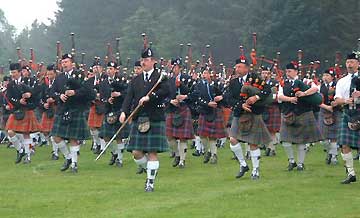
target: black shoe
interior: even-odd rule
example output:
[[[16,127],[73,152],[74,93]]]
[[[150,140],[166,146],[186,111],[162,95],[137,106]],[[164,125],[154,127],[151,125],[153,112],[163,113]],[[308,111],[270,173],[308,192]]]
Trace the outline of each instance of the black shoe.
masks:
[[[345,178],[346,179],[342,181],[341,184],[349,184],[353,182],[356,182],[356,176],[354,176],[350,174]]]
[[[242,166],[241,165],[240,170],[236,176],[236,178],[240,178],[244,176],[245,173],[249,171],[249,167],[247,166],[243,167],[245,166]]]
[[[139,166],[137,171],[136,174],[141,174],[147,171],[146,170],[146,169],[143,168]]]
[[[199,150],[195,150],[192,154],[192,156],[198,157],[202,155],[201,154]]]
[[[116,158],[115,165],[120,168],[124,166],[123,165],[122,161],[121,161],[117,159]]]
[[[30,164],[31,162],[30,158],[29,157],[26,157],[25,159],[24,157],[23,164]]]
[[[71,166],[71,172],[74,173],[78,173],[78,166],[76,162],[75,162],[73,166]]]
[[[331,164],[331,160],[332,156],[331,154],[328,154],[326,158],[326,164],[329,165]]]
[[[146,179],[145,186],[145,192],[154,192],[154,185],[153,181],[152,181],[148,179]]]
[[[270,154],[270,156],[276,156],[276,151],[274,150],[272,150]]]
[[[41,147],[47,145],[49,143],[46,141],[42,141],[40,145],[39,146]]]
[[[66,159],[63,165],[60,170],[62,171],[66,171],[70,166],[72,162],[72,160],[70,159]]]
[[[118,154],[113,154],[115,153],[111,152],[112,156],[109,162],[109,165],[113,165],[115,162],[118,156]]]
[[[53,152],[52,157],[51,159],[54,160],[58,160],[59,158],[59,156],[54,154]]]
[[[359,160],[360,156],[360,153],[356,153],[358,154],[352,159],[355,160]]]
[[[180,161],[180,157],[178,156],[177,155],[174,159],[173,163],[172,164],[173,167],[177,167],[178,166]]]
[[[304,164],[300,164],[300,162],[297,167],[297,171],[304,171],[305,167]]]
[[[182,161],[181,160],[178,166],[180,166],[178,167],[182,169],[185,168],[185,160]]]
[[[210,159],[210,164],[217,164],[217,161],[218,159],[216,154],[213,154]]]
[[[94,154],[100,154],[101,150],[99,149],[101,148],[100,145],[97,145],[95,149],[93,151]]]
[[[255,172],[252,173],[251,178],[253,180],[259,180],[260,176],[259,175],[259,171],[258,167],[255,171]]]
[[[17,164],[21,162],[22,158],[26,155],[24,151],[20,153],[21,152],[17,151],[17,156],[15,162],[15,164]]]
[[[203,163],[208,163],[211,157],[211,153],[209,152],[207,152],[204,157],[204,159]]]
[[[169,156],[170,158],[174,158],[175,156],[175,152],[171,152]]]
[[[271,149],[270,148],[266,148],[265,155],[266,156],[270,156]]]
[[[195,141],[192,141],[191,148],[192,149],[196,148],[195,147]]]
[[[292,163],[289,163],[288,167],[288,171],[292,171],[296,166],[297,168],[297,166],[296,162]]]
[[[251,159],[250,152],[251,151],[247,151],[245,157],[246,160],[250,160]]]

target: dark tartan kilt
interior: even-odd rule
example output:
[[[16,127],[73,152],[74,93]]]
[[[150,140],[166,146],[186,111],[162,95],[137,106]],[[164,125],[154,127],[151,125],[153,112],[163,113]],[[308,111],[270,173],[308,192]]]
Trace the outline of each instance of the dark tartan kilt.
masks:
[[[0,130],[1,129],[5,129],[6,124],[8,119],[10,115],[11,114],[5,113],[3,111],[1,118]]]
[[[348,127],[348,122],[350,118],[350,116],[345,112],[343,112],[341,116],[341,119],[339,123],[339,128],[337,137],[337,141],[339,145],[346,145],[354,149],[356,149],[360,147],[360,132],[359,130],[357,131],[350,130]]]
[[[270,143],[272,140],[270,133],[266,127],[266,126],[262,118],[262,115],[255,115],[254,113],[254,117],[253,124],[250,130],[246,133],[239,131],[239,117],[233,117],[232,123],[230,131],[230,136],[240,141],[250,143],[248,144],[262,145]]]
[[[334,124],[333,124],[329,126],[324,124],[323,120],[324,118],[324,113],[325,109],[321,108],[319,114],[318,122],[319,128],[324,138],[324,139],[328,139],[333,140],[337,139],[337,131],[339,126],[339,122],[341,118],[341,114],[338,110],[334,112],[335,118]]]
[[[5,127],[6,130],[12,130],[16,132],[29,133],[33,132],[37,132],[41,130],[41,127],[35,115],[34,110],[25,110],[25,114],[24,119],[20,120],[16,120],[14,114],[10,114]]]
[[[156,122],[151,121],[151,125],[150,130],[146,133],[140,133],[138,130],[138,123],[137,121],[133,121],[131,125],[130,136],[129,134],[130,138],[129,143],[127,147],[127,151],[132,152],[130,151],[136,150],[146,152],[155,152],[160,153],[168,151],[169,148],[168,143],[166,136],[166,126],[164,121],[160,121]]]
[[[194,119],[192,120],[193,124],[193,130],[195,135],[198,135],[198,119]]]
[[[105,115],[106,114],[97,114],[96,112],[95,105],[92,105],[90,108],[90,110],[88,116],[88,126],[91,128],[100,128],[102,126]]]
[[[324,139],[322,135],[315,119],[314,115],[312,111],[309,111],[297,116],[296,117],[296,125],[292,126],[290,126],[286,125],[283,121],[283,114],[280,116],[282,116],[280,132],[280,141],[282,142],[286,142],[298,144],[302,144],[316,142],[320,141]]]
[[[68,139],[85,140],[90,138],[89,129],[87,125],[86,120],[85,113],[82,111],[72,111],[71,113],[72,119],[70,123],[66,124],[62,123],[62,114],[56,114],[55,116],[55,120],[50,134],[53,136],[62,137],[60,138]]]
[[[184,105],[179,108],[179,112],[183,119],[183,123],[182,125],[178,127],[174,127],[172,124],[173,116],[174,118],[174,113],[172,112],[167,114],[166,121],[166,135],[167,137],[171,137],[179,139],[193,139],[194,135],[193,120],[191,116],[191,112],[188,106]]]
[[[264,119],[265,124],[269,131],[269,132],[274,133],[276,133],[280,131],[281,121],[281,115],[280,110],[278,104],[271,104],[270,106],[266,108],[266,112],[265,113],[267,114],[266,119]],[[262,117],[264,118],[264,116]]]
[[[48,118],[46,112],[44,112],[42,113],[41,124],[41,131],[44,132],[50,132],[52,130],[55,119],[55,116],[51,117],[53,118]]]
[[[119,128],[120,128],[121,124],[119,121],[111,125],[107,123],[105,119],[104,119],[100,130],[99,137],[104,138],[112,138]],[[130,124],[127,124],[120,132],[117,136],[116,138],[119,139],[124,139],[129,137],[130,129]]]
[[[202,114],[199,115],[198,124],[198,135],[203,137],[216,138],[214,139],[227,137],[224,124],[223,113],[222,109],[217,108],[216,111],[216,117],[214,121],[210,122],[206,121],[205,116]]]

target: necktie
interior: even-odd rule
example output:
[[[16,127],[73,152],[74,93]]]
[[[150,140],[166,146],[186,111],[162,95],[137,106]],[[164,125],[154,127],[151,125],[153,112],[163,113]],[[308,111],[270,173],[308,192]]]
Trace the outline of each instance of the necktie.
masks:
[[[209,84],[206,80],[205,83],[207,87],[207,89],[208,95],[211,101],[213,101],[212,94],[211,96]]]
[[[147,73],[145,73],[145,81],[148,82],[149,82],[149,74]]]

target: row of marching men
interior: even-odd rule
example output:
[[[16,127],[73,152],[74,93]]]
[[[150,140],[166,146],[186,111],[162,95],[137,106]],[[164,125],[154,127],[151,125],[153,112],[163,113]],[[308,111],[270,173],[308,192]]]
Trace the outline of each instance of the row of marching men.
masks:
[[[275,134],[280,131],[280,140],[288,156],[288,171],[295,169],[301,171],[305,169],[306,144],[323,140],[324,136],[329,142],[327,162],[336,162],[337,146],[347,145],[341,154],[346,162],[348,175],[343,183],[348,183],[357,180],[352,165],[349,149],[358,146],[357,113],[356,101],[346,90],[335,94],[335,84],[333,72],[329,70],[324,73],[324,83],[320,89],[324,97],[317,124],[313,111],[315,105],[319,105],[316,94],[319,90],[317,86],[308,87],[298,77],[297,63],[289,63],[286,68],[287,79],[281,82],[271,79],[270,69],[263,68],[261,75],[249,72],[249,64],[244,56],[235,61],[235,74],[226,88],[222,82],[212,80],[210,67],[204,67],[201,71],[200,78],[182,73],[181,58],[172,59],[168,82],[169,92],[163,102],[155,106],[166,111],[166,135],[169,146],[175,155],[173,166],[185,167],[185,163],[188,140],[200,137],[204,149],[197,144],[198,150],[205,150],[204,163],[217,163],[217,140],[230,138],[230,148],[241,165],[236,177],[241,178],[250,169],[244,157],[241,143],[247,143],[252,164],[251,179],[260,179],[260,146],[268,144],[268,153],[274,154]],[[57,159],[59,150],[64,155],[65,161],[61,169],[63,172],[69,168],[76,173],[78,169],[78,156],[80,148],[79,141],[89,139],[89,132],[93,139],[93,151],[98,155],[120,126],[119,118],[128,89],[129,80],[126,76],[118,73],[116,63],[109,62],[105,74],[99,62],[94,64],[91,73],[86,77],[74,68],[71,55],[66,53],[61,60],[63,73],[56,75],[54,66],[48,66],[47,80],[32,81],[25,80],[18,64],[10,64],[12,81],[8,84],[5,98],[10,114],[5,127],[8,132],[8,138],[17,150],[16,164],[24,158],[24,163],[31,163],[30,146],[33,142],[30,137],[30,133],[40,131],[51,138],[54,152],[52,158]],[[131,128],[129,124],[117,137],[112,149],[111,165],[122,166],[122,157]],[[347,61],[348,73],[353,76],[358,60],[355,54],[350,54]],[[231,107],[232,115],[227,130],[224,124],[224,107]],[[346,115],[338,115],[337,104],[347,104]],[[37,106],[39,101],[42,114],[41,122],[37,121],[34,110]],[[135,73],[143,74],[142,65],[137,61],[135,68]],[[294,157],[293,144],[297,147],[298,153],[297,162]],[[356,85],[350,80],[352,91],[356,94]],[[165,144],[161,149],[157,148],[157,152],[168,150]],[[139,173],[144,172],[145,167],[139,167]],[[340,125],[340,133],[336,133],[336,128]],[[345,98],[344,102],[333,100]],[[87,118],[84,113],[90,108]]]

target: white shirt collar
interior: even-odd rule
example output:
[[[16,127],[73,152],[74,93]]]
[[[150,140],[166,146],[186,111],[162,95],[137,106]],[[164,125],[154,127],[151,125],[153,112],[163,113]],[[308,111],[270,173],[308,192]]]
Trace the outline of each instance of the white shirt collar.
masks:
[[[145,82],[146,80],[146,74],[148,74],[148,78],[150,79],[152,74],[154,71],[154,69],[150,69],[152,70],[145,72],[147,71],[143,71],[143,76]]]

